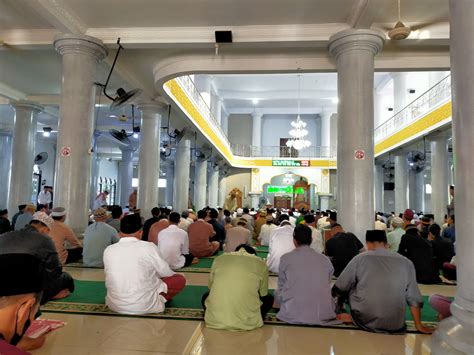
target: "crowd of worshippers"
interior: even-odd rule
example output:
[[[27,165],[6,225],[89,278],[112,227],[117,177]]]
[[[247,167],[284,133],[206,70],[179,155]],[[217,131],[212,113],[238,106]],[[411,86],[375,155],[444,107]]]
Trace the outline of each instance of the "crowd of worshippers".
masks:
[[[178,271],[215,254],[209,278],[209,290],[202,297],[206,326],[217,329],[236,330],[251,330],[262,326],[268,312],[273,308],[277,309],[276,319],[292,324],[325,325],[351,323],[367,331],[397,334],[405,332],[405,311],[407,304],[419,332],[430,333],[434,330],[421,322],[423,299],[417,285],[440,283],[440,271],[447,279],[454,280],[456,273],[454,255],[455,233],[455,219],[453,214],[441,228],[428,214],[419,219],[409,208],[401,216],[377,214],[374,229],[366,231],[364,247],[359,238],[338,223],[336,211],[306,211],[240,208],[233,212],[209,207],[199,211],[188,210],[179,213],[167,208],[152,208],[150,219],[143,221],[139,209],[126,215],[120,206],[95,209],[81,239],[67,224],[68,211],[61,207],[27,205],[21,206],[10,222],[7,210],[0,211],[0,346],[18,345],[20,349],[26,350],[40,347],[45,338],[33,340],[23,337],[40,304],[66,297],[74,291],[74,280],[62,267],[70,263],[81,263],[87,267],[104,268],[107,293],[105,303],[114,312],[134,315],[163,312],[168,301],[184,289],[187,279]],[[435,294],[431,303],[440,313],[440,317],[449,316],[449,299]],[[268,290],[269,272],[278,277],[278,287],[273,293]],[[257,256],[255,245],[268,246],[268,257]]]

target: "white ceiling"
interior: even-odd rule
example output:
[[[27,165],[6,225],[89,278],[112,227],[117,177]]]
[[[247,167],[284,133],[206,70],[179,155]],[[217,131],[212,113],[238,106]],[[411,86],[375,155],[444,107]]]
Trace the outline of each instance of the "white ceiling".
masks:
[[[196,75],[195,80],[199,81],[200,77],[208,77],[213,83],[215,89],[224,103],[226,110],[233,113],[258,111],[267,112],[275,111],[281,113],[296,113],[298,105],[298,82],[300,78],[300,107],[307,112],[318,113],[325,111],[335,112],[337,105],[337,73],[305,73],[303,74],[251,74],[245,75],[241,74],[225,75]],[[374,83],[375,87],[387,79],[390,73],[374,73]],[[384,90],[385,94],[389,95],[390,91]],[[252,99],[258,99],[258,103],[254,103]]]
[[[96,36],[109,47],[109,57],[99,65],[96,80],[104,83],[116,50],[116,38],[120,36],[125,49],[122,53],[110,84],[110,94],[120,87],[127,89],[141,87],[151,98],[164,93],[161,87],[156,87],[154,72],[160,65],[179,62],[183,56],[214,53],[214,29],[232,29],[235,43],[222,49],[222,55],[214,58],[218,63],[232,58],[253,60],[266,55],[265,63],[295,55],[300,56],[288,61],[296,68],[280,72],[290,72],[298,68],[301,62],[314,55],[321,58],[325,69],[314,65],[314,71],[333,71],[335,66],[326,49],[329,36],[349,26],[350,19],[356,13],[354,4],[364,4],[363,0],[114,0],[0,0],[0,126],[12,126],[14,112],[5,104],[10,99],[30,99],[43,103],[49,112],[39,115],[39,123],[56,128],[60,99],[62,68],[60,55],[53,50],[52,41],[56,33],[69,32]],[[407,66],[419,65],[421,58],[434,58],[433,67],[441,67],[436,57],[448,57],[448,0],[401,0],[402,18],[406,23],[439,22],[438,26],[413,35],[412,39],[397,46],[389,45],[376,61],[380,60],[384,72],[397,66],[397,60],[407,57]],[[227,109],[255,109],[250,99],[259,98],[258,108],[296,109],[297,103],[297,78],[295,74],[273,74],[269,75],[213,75],[216,88],[222,93]],[[335,104],[330,100],[336,96],[337,82],[335,72],[302,75],[301,107],[312,110],[335,109]],[[396,20],[396,0],[370,0],[357,26],[377,27],[381,24],[393,24]],[[100,111],[98,126],[107,129],[123,125],[104,108]],[[177,114],[171,124],[179,128],[188,123]],[[375,85],[384,80],[384,73],[375,73]]]

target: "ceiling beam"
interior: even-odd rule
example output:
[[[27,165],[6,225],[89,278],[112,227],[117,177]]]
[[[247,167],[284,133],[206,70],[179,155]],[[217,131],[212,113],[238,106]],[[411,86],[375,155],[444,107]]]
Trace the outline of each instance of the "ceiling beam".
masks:
[[[264,108],[248,107],[230,108],[226,111],[229,115],[234,114],[248,114],[259,113],[265,115],[296,115],[299,109],[295,106],[296,107],[272,108]],[[300,114],[316,115],[325,112],[337,112],[337,105],[333,104],[333,105],[304,108],[300,108]]]
[[[55,0],[19,0],[26,6],[28,6],[33,9],[41,16],[59,31],[66,33],[84,34],[87,30],[86,24],[73,12],[69,9],[66,8],[63,1]]]
[[[10,100],[23,100],[27,99],[27,95],[24,93],[4,83],[0,82],[0,96],[2,96],[9,99]]]
[[[222,90],[222,89],[218,91],[219,93],[219,97],[223,99],[232,99],[249,100],[255,98],[263,100],[297,99],[298,99],[298,92],[295,90],[285,90],[263,91],[255,91],[247,90],[243,91],[235,90]],[[337,97],[337,90],[301,90],[300,98],[304,100],[321,99],[329,99]]]

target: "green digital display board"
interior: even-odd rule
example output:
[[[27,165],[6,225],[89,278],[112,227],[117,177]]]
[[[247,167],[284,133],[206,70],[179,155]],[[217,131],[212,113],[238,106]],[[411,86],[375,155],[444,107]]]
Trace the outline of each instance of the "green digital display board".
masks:
[[[310,160],[272,160],[272,166],[289,167],[309,167],[310,165]]]
[[[304,194],[305,192],[304,188],[300,187],[295,189],[294,190],[292,186],[282,186],[271,185],[267,186],[267,193],[274,193],[293,194]]]

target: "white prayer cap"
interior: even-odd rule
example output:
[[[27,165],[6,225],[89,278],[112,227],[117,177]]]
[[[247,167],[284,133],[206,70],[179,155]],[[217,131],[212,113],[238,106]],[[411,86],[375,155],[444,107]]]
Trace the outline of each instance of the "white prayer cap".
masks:
[[[66,215],[66,211],[65,208],[61,207],[55,207],[52,211],[51,213],[51,217],[62,217]]]
[[[241,208],[239,208],[236,210],[237,214],[243,214],[243,209]]]
[[[35,212],[32,217],[32,221],[38,221],[42,223],[48,227],[49,228],[51,228],[54,222],[54,220],[44,212]]]

